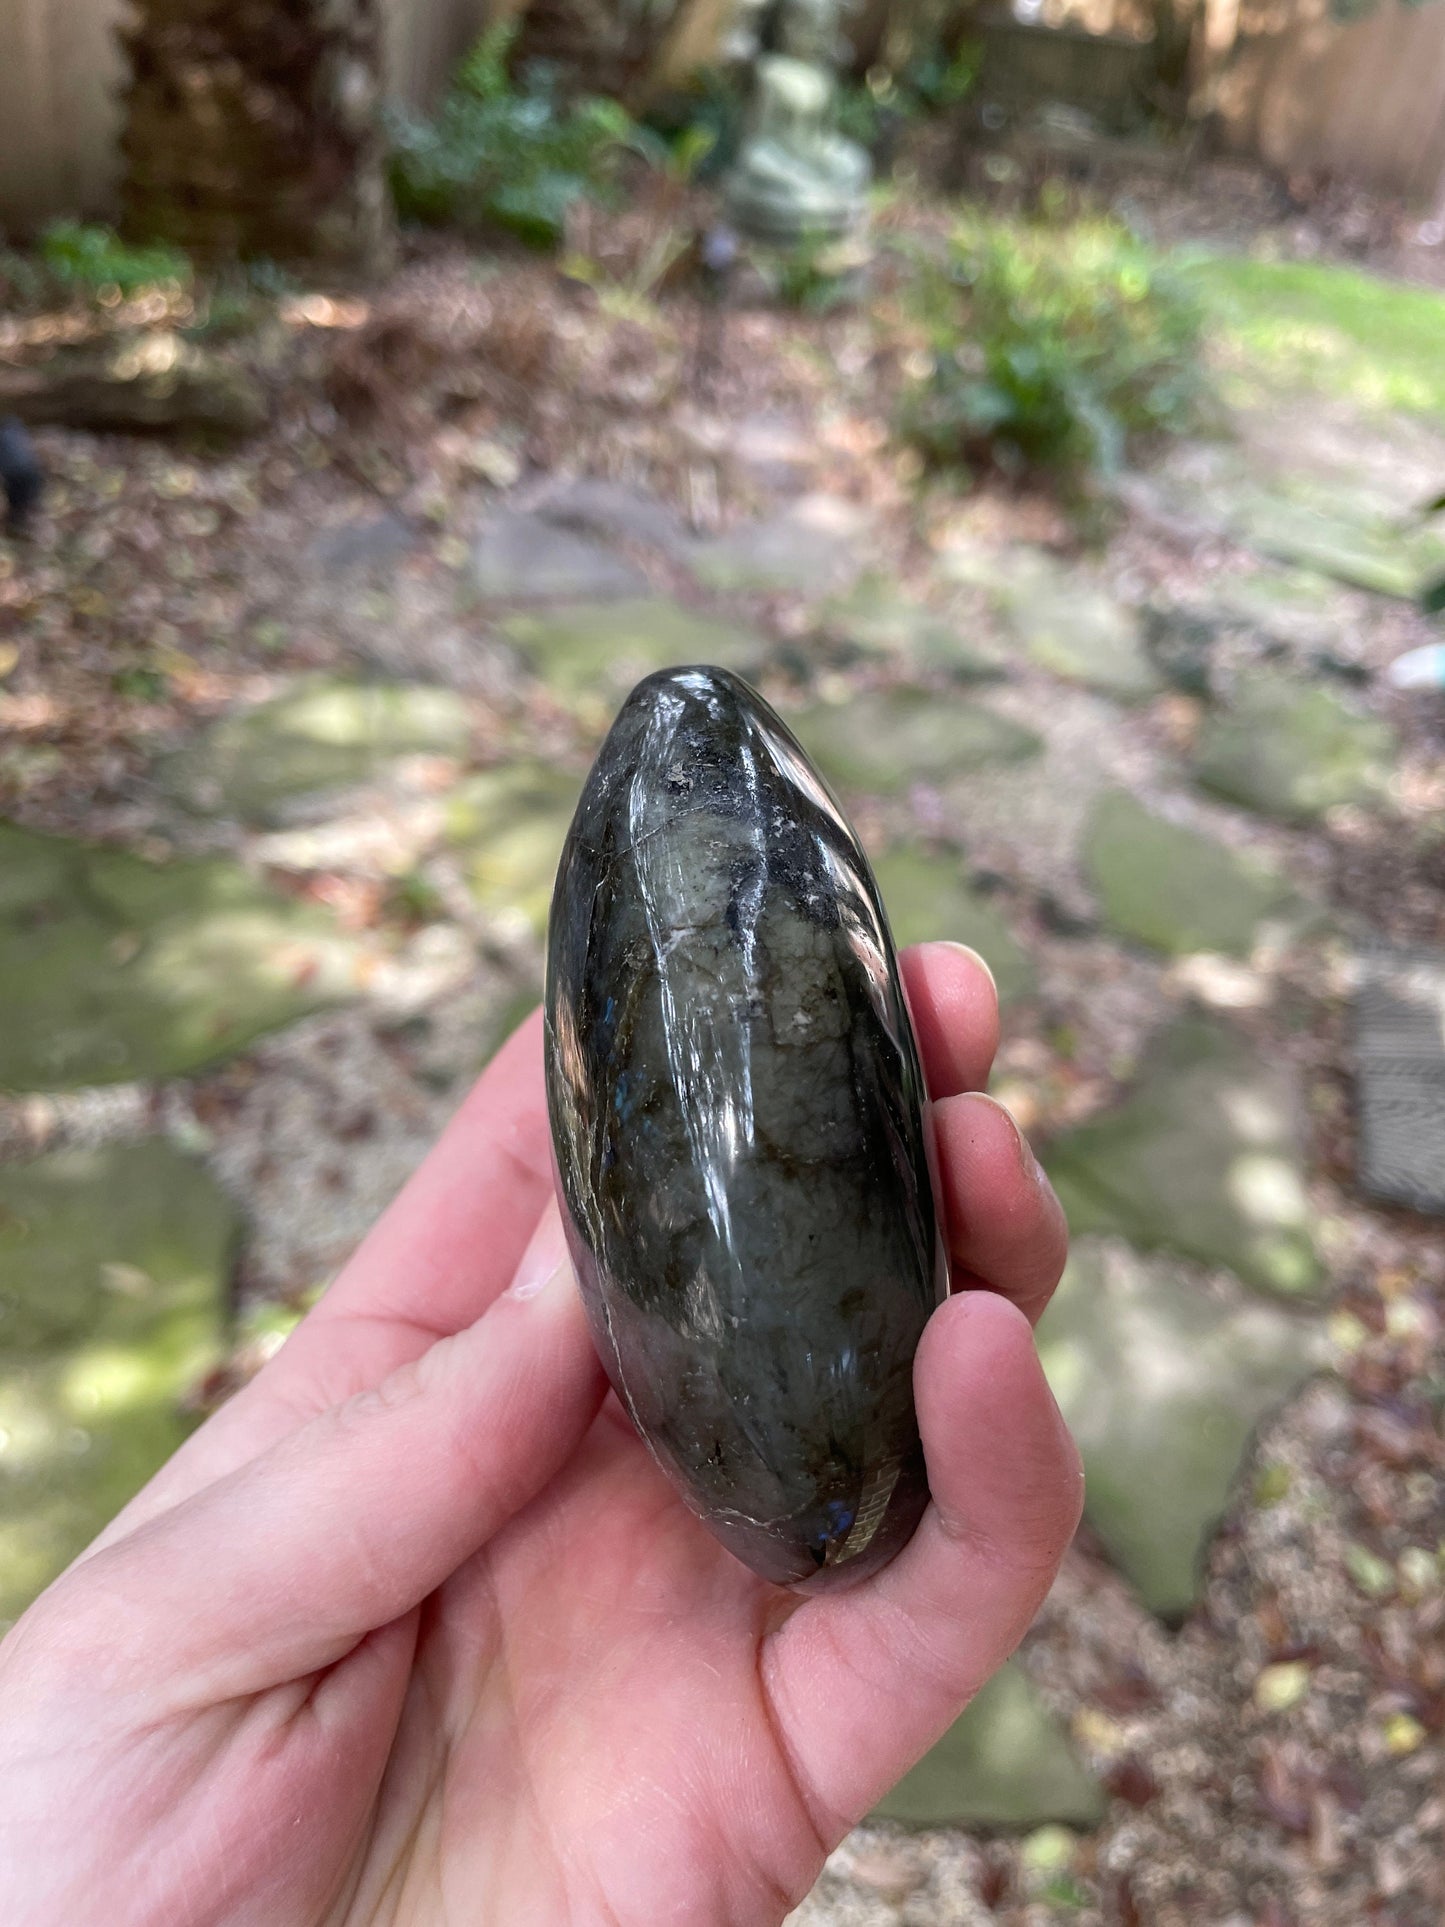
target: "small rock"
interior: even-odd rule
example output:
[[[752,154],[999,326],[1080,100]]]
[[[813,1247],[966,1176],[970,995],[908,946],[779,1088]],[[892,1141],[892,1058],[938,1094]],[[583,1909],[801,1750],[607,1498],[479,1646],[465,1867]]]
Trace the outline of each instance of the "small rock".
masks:
[[[845,589],[867,567],[870,520],[864,511],[841,498],[820,493],[804,497],[781,515],[744,525],[694,545],[689,563],[699,581],[719,592],[790,591],[816,596]]]
[[[522,474],[522,461],[517,452],[503,443],[489,437],[482,437],[471,443],[466,452],[463,464],[471,473],[500,491],[504,491],[514,487]]]
[[[561,527],[541,514],[506,509],[488,521],[473,546],[470,568],[473,589],[481,599],[522,603],[637,596],[647,593],[647,578],[636,565],[593,540]]]

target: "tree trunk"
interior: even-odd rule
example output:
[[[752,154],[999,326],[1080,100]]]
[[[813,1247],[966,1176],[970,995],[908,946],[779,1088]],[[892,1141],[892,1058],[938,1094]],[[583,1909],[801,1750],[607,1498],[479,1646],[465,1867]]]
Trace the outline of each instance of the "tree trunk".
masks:
[[[131,65],[124,153],[123,215],[126,231],[139,239],[164,239],[207,261],[263,257],[279,261],[371,270],[382,264],[392,241],[392,220],[381,122],[380,40],[374,0],[137,0],[132,23],[123,34]]]

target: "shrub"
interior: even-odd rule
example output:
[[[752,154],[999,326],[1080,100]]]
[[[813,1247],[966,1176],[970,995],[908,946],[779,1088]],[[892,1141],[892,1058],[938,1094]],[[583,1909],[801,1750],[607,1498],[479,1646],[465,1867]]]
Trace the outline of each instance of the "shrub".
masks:
[[[67,220],[54,223],[41,235],[36,252],[48,275],[66,289],[98,296],[113,288],[124,298],[156,285],[188,289],[193,279],[193,268],[186,254],[164,245],[134,246],[122,241],[111,228]]]
[[[942,254],[916,260],[914,293],[927,340],[926,368],[908,384],[902,403],[901,430],[933,465],[988,463],[1010,471],[1043,470],[1071,478],[1117,470],[1133,440],[1184,429],[1196,418],[1206,390],[1201,368],[1203,313],[1186,284],[1121,225],[1103,220],[1060,229],[978,218],[957,230]]]
[[[536,63],[514,84],[507,65],[517,27],[507,22],[487,31],[461,66],[435,120],[393,116],[393,188],[401,214],[429,223],[506,229],[534,246],[551,247],[562,239],[568,210],[579,199],[604,193],[619,151],[634,138],[634,123],[617,103],[589,97],[563,101],[551,71]]]
[[[884,65],[875,66],[861,82],[846,82],[839,87],[834,116],[838,131],[870,151],[881,162],[889,165],[901,129],[935,115],[946,113],[963,101],[973,88],[979,63],[977,47],[970,42],[951,54],[935,39],[914,52],[896,72]]]

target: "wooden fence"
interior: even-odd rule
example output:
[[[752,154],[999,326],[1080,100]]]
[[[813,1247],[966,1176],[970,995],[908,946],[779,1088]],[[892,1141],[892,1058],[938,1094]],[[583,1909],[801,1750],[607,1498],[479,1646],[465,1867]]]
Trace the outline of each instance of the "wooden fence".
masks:
[[[1328,0],[1206,0],[1207,91],[1230,144],[1284,170],[1326,170],[1435,208],[1445,200],[1445,0],[1414,7],[1386,0],[1367,18],[1343,27],[1329,19]],[[106,214],[116,185],[121,63],[116,34],[127,0],[0,0],[0,228],[19,236],[58,213]],[[501,0],[382,0],[388,88],[393,98],[419,105],[432,101],[453,64]],[[1107,26],[1132,0],[1047,0],[1044,15],[1088,17],[1088,25]]]
[[[1400,196],[1421,207],[1438,207],[1445,190],[1445,0],[1413,7],[1386,0],[1365,18],[1343,26],[1330,17],[1327,0],[1291,0],[1290,5],[1240,6],[1240,0],[1209,0],[1208,35],[1214,42],[1213,102],[1230,144],[1284,171],[1325,171]]]

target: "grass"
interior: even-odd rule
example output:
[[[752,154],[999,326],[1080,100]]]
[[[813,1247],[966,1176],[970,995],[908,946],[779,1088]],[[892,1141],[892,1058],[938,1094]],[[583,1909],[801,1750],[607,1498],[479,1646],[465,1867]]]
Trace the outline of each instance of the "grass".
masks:
[[[1259,261],[1238,256],[1195,259],[1186,269],[1210,312],[1223,348],[1227,373],[1246,388],[1319,390],[1367,409],[1445,417],[1445,296],[1337,264]]]

